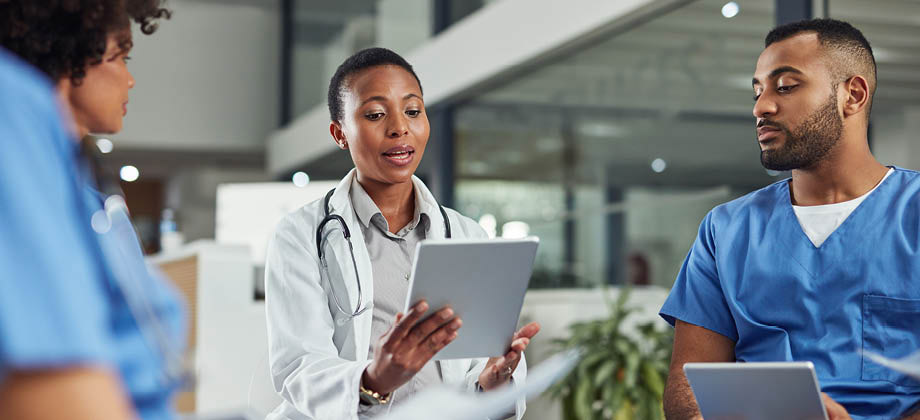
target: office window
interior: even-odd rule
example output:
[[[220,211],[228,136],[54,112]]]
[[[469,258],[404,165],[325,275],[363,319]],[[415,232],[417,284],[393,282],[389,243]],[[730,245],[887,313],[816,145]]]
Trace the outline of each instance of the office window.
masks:
[[[716,205],[776,181],[785,174],[766,171],[761,165],[753,127],[751,77],[766,34],[774,25],[773,2],[737,1],[737,11],[725,10],[726,1],[701,0],[676,6],[618,33],[611,33],[510,77],[501,84],[457,106],[455,126],[456,208],[487,226],[493,226],[496,236],[538,235],[542,238],[532,287],[589,287],[607,283],[653,284],[670,287],[706,213]]]

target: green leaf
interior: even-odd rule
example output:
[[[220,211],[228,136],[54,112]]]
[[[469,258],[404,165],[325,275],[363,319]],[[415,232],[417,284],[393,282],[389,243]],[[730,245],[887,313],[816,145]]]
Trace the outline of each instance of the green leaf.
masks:
[[[622,405],[623,404],[626,392],[626,388],[621,384],[617,384],[608,403],[608,405],[614,412],[618,412]]]
[[[589,376],[589,370],[593,369],[596,364],[608,358],[608,354],[605,352],[596,352],[585,357],[578,365],[577,373],[579,377]]]
[[[626,399],[617,411],[615,416],[615,420],[634,420],[634,410],[631,403]]]
[[[626,355],[626,365],[624,379],[624,383],[627,388],[631,388],[635,387],[637,380],[639,368],[639,354],[635,352],[631,352]]]
[[[669,370],[669,363],[673,346],[673,329],[658,330],[653,322],[637,325],[638,339],[633,335],[623,335],[621,328],[625,319],[637,309],[627,307],[630,291],[625,288],[615,300],[607,299],[610,310],[609,316],[601,319],[580,322],[570,325],[568,338],[553,340],[556,346],[563,348],[581,348],[583,357],[576,368],[551,390],[551,394],[562,401],[566,420],[608,418],[613,414],[618,419],[662,419],[661,397]]]
[[[642,371],[643,381],[651,392],[653,392],[656,397],[660,398],[664,390],[664,384],[659,372],[655,368],[654,364],[648,360],[642,362]]]
[[[587,378],[583,378],[578,384],[574,397],[574,411],[578,419],[589,420],[592,418],[592,409],[593,397],[592,393],[593,389],[591,381]]]
[[[650,420],[654,418],[657,410],[658,399],[651,395],[647,395],[644,402],[645,408],[645,414],[644,418]]]
[[[663,407],[661,401],[657,399],[653,401],[651,409],[651,420],[663,420],[664,416]]]
[[[614,341],[613,346],[615,351],[619,353],[621,357],[625,358],[626,355],[634,352],[633,347],[626,337],[618,337],[618,339]]]
[[[602,394],[602,398],[603,402],[606,407],[611,407],[610,403],[612,400],[616,391],[616,387],[614,386],[608,385],[603,387]]]
[[[636,401],[637,403],[635,417],[637,419],[647,420],[649,419],[647,399],[641,399],[641,398]]]
[[[594,387],[600,387],[606,384],[607,381],[610,380],[615,372],[618,365],[616,360],[607,360],[606,362],[602,363],[595,373],[594,380]]]
[[[622,287],[620,291],[619,295],[615,304],[615,307],[619,310],[624,309],[629,297],[631,294],[631,289],[628,287]]]

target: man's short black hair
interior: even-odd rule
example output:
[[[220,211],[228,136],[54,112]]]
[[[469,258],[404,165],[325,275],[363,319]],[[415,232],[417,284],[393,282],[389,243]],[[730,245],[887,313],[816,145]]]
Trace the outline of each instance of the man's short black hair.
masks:
[[[328,90],[328,107],[332,121],[340,121],[343,117],[343,97],[349,77],[363,70],[374,67],[388,65],[399,66],[411,74],[417,81],[421,92],[421,83],[412,66],[400,55],[388,49],[379,47],[361,50],[347,59],[339,66],[331,79]]]
[[[874,94],[877,82],[877,68],[872,49],[869,42],[860,31],[847,22],[831,19],[811,19],[783,25],[775,28],[765,37],[765,47],[803,33],[812,32],[816,33],[820,44],[827,51],[828,64],[831,69],[835,84],[846,80],[855,75],[860,75],[866,78],[869,84],[870,96]]]

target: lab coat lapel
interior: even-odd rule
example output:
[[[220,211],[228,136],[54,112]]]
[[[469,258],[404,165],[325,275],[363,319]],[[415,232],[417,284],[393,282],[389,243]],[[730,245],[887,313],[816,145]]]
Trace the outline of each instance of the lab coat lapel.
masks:
[[[430,221],[428,230],[426,233],[426,239],[436,240],[441,239],[445,239],[445,222],[437,202],[433,195],[419,178],[413,175],[412,180],[414,187],[417,191],[416,196],[421,200],[422,210],[426,212]]]
[[[367,360],[373,309],[373,274],[369,257],[363,235],[349,198],[351,184],[355,173],[354,168],[339,184],[330,200],[330,213],[341,216],[348,226],[355,259],[352,263],[348,242],[345,240],[339,224],[335,222],[328,223],[323,238],[329,266],[329,274],[336,291],[345,290],[348,304],[346,311],[354,310],[358,294],[358,284],[355,280],[355,264],[361,284],[362,306],[369,308],[355,319],[345,321],[351,323],[354,333],[354,350],[341,348],[343,357],[352,352],[356,360]],[[336,309],[337,330],[342,327],[337,323],[344,317]],[[340,302],[345,306],[346,296],[339,296]]]

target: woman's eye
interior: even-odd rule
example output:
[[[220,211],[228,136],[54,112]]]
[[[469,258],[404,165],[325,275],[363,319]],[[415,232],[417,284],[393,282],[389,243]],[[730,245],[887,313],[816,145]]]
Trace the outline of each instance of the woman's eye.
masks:
[[[421,111],[419,110],[409,110],[405,113],[411,117],[416,117],[421,114]]]
[[[788,85],[786,86],[781,86],[777,88],[777,91],[782,93],[783,92],[788,92],[794,89],[798,85]]]
[[[380,119],[385,114],[381,113],[374,113],[370,114],[367,114],[366,117],[369,120],[374,121]]]

